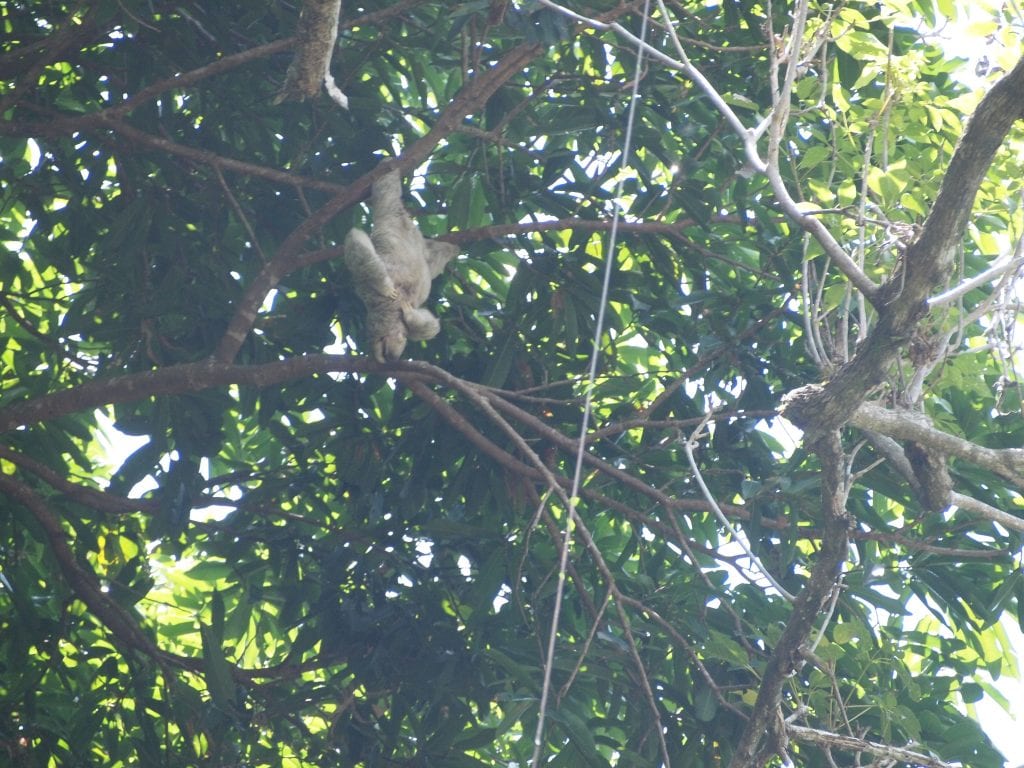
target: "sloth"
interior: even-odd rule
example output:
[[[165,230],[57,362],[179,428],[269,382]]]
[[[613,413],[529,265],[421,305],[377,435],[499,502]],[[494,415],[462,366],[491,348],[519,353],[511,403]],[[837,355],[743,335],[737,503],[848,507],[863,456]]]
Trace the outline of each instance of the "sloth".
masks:
[[[427,340],[437,335],[441,324],[432,313],[421,306],[428,297],[432,281],[458,253],[456,245],[424,238],[402,204],[400,173],[394,169],[373,184],[370,203],[373,220],[371,236],[358,229],[352,229],[345,240],[343,257],[354,282],[354,286],[367,311],[366,329],[374,358],[379,362],[400,360],[408,340]]]

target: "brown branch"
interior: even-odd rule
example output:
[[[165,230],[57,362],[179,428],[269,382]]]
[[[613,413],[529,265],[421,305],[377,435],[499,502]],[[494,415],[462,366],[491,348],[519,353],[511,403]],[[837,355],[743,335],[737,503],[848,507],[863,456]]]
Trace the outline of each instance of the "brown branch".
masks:
[[[517,420],[521,420],[564,450],[574,449],[574,441],[528,413],[495,396],[494,392],[458,379],[442,369],[420,361],[382,365],[362,356],[309,355],[254,366],[225,365],[204,361],[92,381],[0,409],[0,433],[31,424],[50,421],[69,414],[110,404],[131,402],[152,397],[198,392],[231,384],[263,388],[326,372],[373,373],[398,377],[472,443],[508,469],[536,482],[544,480],[539,473],[479,434],[470,423],[449,404],[424,385],[425,381],[437,381],[459,390],[476,387]],[[45,466],[0,447],[0,454],[34,473],[56,489],[95,508],[116,513],[147,509],[150,501],[123,499],[67,482]],[[709,508],[703,499],[674,498],[650,486],[591,455],[587,462],[602,471],[607,471],[665,508],[680,512],[706,512]],[[888,540],[913,549],[948,554],[952,556],[1003,557],[1003,552],[978,552],[947,549],[892,534],[853,531],[854,538]],[[745,522],[751,519],[750,511],[740,505],[724,504],[721,508],[731,517]],[[762,519],[759,523],[764,528],[782,531],[792,526],[789,520]],[[584,488],[582,494],[605,506],[615,501]],[[656,521],[632,515],[632,519],[654,528],[661,528]],[[558,485],[567,489],[569,479],[557,473]],[[806,538],[828,535],[808,527]],[[681,546],[693,546],[683,538],[676,542]],[[633,512],[624,505],[619,511]]]
[[[133,96],[115,106],[94,114],[89,117],[104,117],[108,119],[117,119],[122,118],[141,105],[158,97],[166,91],[183,89],[209,78],[290,49],[294,46],[296,41],[294,37],[288,37],[236,53],[224,56],[211,63],[183,73],[176,74],[153,83],[140,90]]]
[[[707,511],[708,507],[705,501],[675,499],[639,479],[592,454],[585,452],[583,457],[584,462],[625,485],[651,498],[668,509],[680,510],[688,507],[693,510]],[[551,427],[534,415],[489,392],[489,398],[496,407],[518,421],[527,425],[540,435],[565,451],[575,454],[577,447],[576,440]],[[734,514],[743,510],[735,505],[719,504],[724,510]]]
[[[406,383],[410,390],[428,405],[471,443],[506,469],[528,479],[539,481],[543,479],[540,472],[524,463],[488,439],[450,404],[431,390],[421,379],[409,378]]]
[[[138,650],[156,659],[165,659],[164,655],[149,636],[140,629],[136,620],[132,617],[104,592],[95,573],[85,568],[76,557],[68,543],[67,536],[58,519],[48,508],[43,499],[28,487],[6,475],[0,473],[0,490],[23,506],[32,516],[40,527],[68,585],[90,610],[112,633],[117,644],[125,651]]]
[[[71,482],[51,468],[6,446],[0,445],[0,457],[30,472],[67,497],[96,510],[118,515],[139,511],[154,512],[158,507],[157,503],[149,500],[125,498]]]
[[[821,511],[824,528],[821,548],[806,584],[797,597],[790,617],[765,668],[754,706],[730,761],[729,768],[762,768],[774,755],[785,756],[787,738],[781,712],[782,690],[787,680],[801,665],[804,645],[822,608],[835,588],[845,559],[849,532],[849,519],[845,509],[847,492],[845,472],[845,460],[838,431],[823,436],[813,447],[821,460]]]
[[[181,394],[234,384],[263,387],[294,380],[317,373],[338,372],[360,373],[385,372],[400,376],[403,370],[423,371],[412,364],[396,364],[384,367],[367,358],[333,356],[320,354],[298,357],[255,366],[222,365],[207,361],[172,366],[143,372],[93,380],[74,387],[0,408],[0,432],[58,418],[65,415],[109,404],[132,402],[151,397]]]
[[[340,256],[343,251],[340,246],[290,256],[282,250],[270,261],[264,267],[245,291],[237,305],[235,311],[213,357],[217,361],[229,363],[236,357],[257,318],[259,309],[268,293],[278,285],[283,278],[299,269]]]
[[[84,119],[72,119],[68,121],[79,131],[84,125],[92,124],[108,129],[138,144],[189,160],[200,165],[206,165],[218,170],[230,171],[284,185],[312,189],[336,194],[348,188],[343,185],[296,174],[270,167],[224,157],[213,152],[186,146],[164,138],[152,135],[101,113]]]
[[[307,188],[335,194],[345,189],[343,185],[222,156],[210,151],[190,147],[165,138],[154,136],[112,117],[106,112],[100,112],[90,115],[72,117],[25,103],[22,107],[41,115],[46,121],[33,123],[6,121],[0,121],[0,135],[25,136],[62,136],[89,129],[100,129],[128,139],[134,143],[216,169],[229,171],[300,189]],[[109,143],[115,143],[109,138],[104,139]]]

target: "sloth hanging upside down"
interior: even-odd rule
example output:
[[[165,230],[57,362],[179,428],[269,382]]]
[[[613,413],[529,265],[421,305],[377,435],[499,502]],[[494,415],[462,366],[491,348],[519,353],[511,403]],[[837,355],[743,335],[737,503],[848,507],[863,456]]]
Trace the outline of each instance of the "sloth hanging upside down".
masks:
[[[458,253],[456,245],[424,238],[402,204],[400,174],[396,169],[382,177],[373,185],[370,204],[373,219],[371,236],[356,228],[350,231],[344,243],[344,260],[351,274],[355,288],[367,311],[366,329],[373,356],[379,362],[400,360],[408,339],[425,340],[435,337],[440,329],[439,321],[431,312],[421,307],[429,294],[431,282]]]

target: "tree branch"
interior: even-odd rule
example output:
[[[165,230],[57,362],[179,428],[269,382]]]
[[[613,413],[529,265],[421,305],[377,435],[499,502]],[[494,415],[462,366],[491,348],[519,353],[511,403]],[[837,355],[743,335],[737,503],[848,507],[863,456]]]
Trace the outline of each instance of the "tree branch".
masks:
[[[849,423],[854,426],[874,431],[898,440],[911,441],[933,448],[939,452],[960,458],[989,470],[1024,489],[1024,448],[993,449],[984,447],[942,431],[932,426],[925,415],[909,411],[894,411],[883,408],[873,403],[867,402],[861,404],[851,416]]]
[[[72,590],[112,633],[117,643],[125,651],[138,650],[158,660],[166,658],[150,637],[141,630],[136,620],[104,592],[95,573],[81,565],[68,543],[66,535],[57,517],[50,512],[42,498],[29,488],[10,477],[0,473],[0,490],[26,508],[42,530],[64,577]]]
[[[49,467],[6,446],[0,445],[0,457],[30,472],[67,497],[93,509],[112,514],[121,515],[138,511],[155,512],[159,506],[156,502],[143,499],[133,499],[116,496],[97,489],[73,483]]]
[[[928,308],[927,298],[952,270],[955,251],[962,239],[978,188],[997,151],[1013,124],[1024,116],[1024,58],[993,87],[980,102],[956,148],[937,198],[917,240],[909,246],[904,256],[904,268],[886,282],[880,292],[879,321],[853,358],[825,385],[814,385],[790,392],[783,400],[783,414],[812,438],[840,426],[850,419],[871,388],[881,382]]]
[[[779,172],[776,151],[775,162],[766,162],[760,157],[757,147],[760,130],[747,128],[728,103],[697,66],[691,62],[671,24],[664,27],[674,42],[678,58],[674,58],[639,38],[621,25],[586,17],[549,0],[538,0],[544,5],[582,24],[598,30],[609,30],[629,41],[631,45],[641,48],[655,60],[683,73],[694,82],[711,102],[743,143],[747,164],[755,171],[766,174],[773,191],[783,210],[793,221],[815,238],[840,270],[871,300],[877,295],[879,288],[858,266],[819,219],[802,211],[788,190]],[[663,14],[668,15],[664,3],[658,2]],[[793,45],[799,50],[799,40],[794,39]],[[788,114],[787,109],[781,118],[785,120]]]
[[[786,731],[793,740],[818,746],[826,749],[835,748],[859,753],[865,752],[890,761],[896,761],[926,768],[955,768],[952,764],[944,762],[928,755],[905,748],[891,746],[849,736],[791,724],[786,724]]]
[[[824,529],[821,549],[806,584],[797,597],[791,615],[764,671],[755,704],[730,761],[729,768],[761,768],[773,755],[785,755],[787,737],[781,713],[781,693],[786,681],[802,664],[802,650],[816,619],[836,585],[845,559],[849,532],[849,520],[845,507],[848,490],[845,475],[845,460],[838,432],[831,432],[813,446],[821,461],[821,511]]]

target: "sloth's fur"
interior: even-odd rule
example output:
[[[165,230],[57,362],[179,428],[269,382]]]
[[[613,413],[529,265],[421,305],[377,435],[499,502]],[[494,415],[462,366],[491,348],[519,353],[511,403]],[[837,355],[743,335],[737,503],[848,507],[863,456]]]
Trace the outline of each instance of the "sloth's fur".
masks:
[[[370,204],[373,217],[372,235],[355,228],[349,232],[344,245],[344,259],[367,312],[366,329],[374,358],[379,362],[400,360],[408,339],[425,340],[435,337],[440,329],[439,321],[431,312],[420,307],[429,295],[431,282],[458,253],[456,245],[424,238],[402,204],[400,173],[392,170],[373,185]]]

